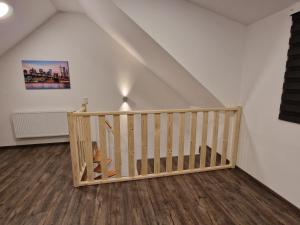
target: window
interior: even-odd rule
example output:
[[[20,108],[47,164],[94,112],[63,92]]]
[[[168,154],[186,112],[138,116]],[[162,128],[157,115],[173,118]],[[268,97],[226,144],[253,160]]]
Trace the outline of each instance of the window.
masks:
[[[291,29],[291,35],[289,43],[288,59],[286,65],[286,71],[284,79],[283,90],[283,95],[282,93],[280,112],[279,119],[291,122],[300,123],[300,12],[299,12],[292,15],[292,19],[293,23]]]

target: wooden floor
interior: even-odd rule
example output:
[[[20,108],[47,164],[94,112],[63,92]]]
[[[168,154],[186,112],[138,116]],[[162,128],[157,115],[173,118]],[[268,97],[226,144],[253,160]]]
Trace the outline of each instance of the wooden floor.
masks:
[[[205,165],[206,167],[210,167],[211,152],[211,147],[210,149],[207,145],[206,152],[206,156]],[[166,167],[166,161],[167,161],[165,157],[161,157],[160,160],[160,172],[162,173],[167,172]],[[200,157],[201,149],[200,147],[197,153],[196,151],[195,159],[194,168],[200,168]],[[148,167],[148,171],[147,169],[148,174],[154,173],[154,159],[152,158],[153,159],[148,159],[148,163],[147,161]],[[172,171],[176,171],[178,168],[178,158],[177,156],[173,156],[172,161]],[[187,156],[184,156],[183,165],[183,170],[189,170],[189,156],[185,155]],[[141,175],[142,171],[142,164],[141,160],[137,160],[137,165],[136,169],[138,174]],[[217,153],[216,158],[216,166],[222,166],[221,163],[221,155]],[[230,164],[230,160],[226,160],[226,165]]]
[[[300,225],[300,211],[281,199],[259,184],[239,169],[210,172],[155,179],[77,188],[73,188],[72,183],[69,149],[68,144],[58,144],[30,147],[22,147],[0,151],[0,225],[6,225],[64,224],[75,225],[84,224],[91,225],[95,224],[116,225],[124,224],[129,225],[135,224],[139,225],[146,224],[152,225],[157,224],[203,224],[207,225],[214,224],[220,224],[229,225],[233,224],[248,225],[280,224],[293,225]]]

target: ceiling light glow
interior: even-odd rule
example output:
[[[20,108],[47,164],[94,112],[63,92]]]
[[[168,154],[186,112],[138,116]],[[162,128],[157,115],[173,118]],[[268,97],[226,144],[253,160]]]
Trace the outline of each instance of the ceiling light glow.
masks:
[[[4,2],[0,2],[0,19],[2,19],[6,18],[10,15],[12,10],[11,9],[11,8],[8,4]]]

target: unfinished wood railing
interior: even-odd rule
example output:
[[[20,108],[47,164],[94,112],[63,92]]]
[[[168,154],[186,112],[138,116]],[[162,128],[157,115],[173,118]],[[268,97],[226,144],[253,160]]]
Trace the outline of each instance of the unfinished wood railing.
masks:
[[[80,110],[68,113],[72,166],[74,187],[80,186],[152,178],[232,168],[236,165],[241,114],[241,107],[221,108],[203,108],[164,110],[136,111],[108,112],[86,112],[86,105],[83,105]],[[111,140],[107,138],[109,130],[113,136]],[[97,154],[101,155],[101,160],[94,160]],[[108,173],[112,168],[116,173]],[[108,164],[111,157],[112,165]],[[107,148],[110,143],[112,148]],[[95,167],[100,167],[100,171]]]

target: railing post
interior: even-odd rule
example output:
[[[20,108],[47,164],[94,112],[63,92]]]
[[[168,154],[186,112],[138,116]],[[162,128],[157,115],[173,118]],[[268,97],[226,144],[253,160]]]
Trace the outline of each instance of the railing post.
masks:
[[[93,149],[92,144],[91,129],[90,120],[90,116],[84,116],[83,118],[83,122],[84,126],[83,127],[84,131],[83,133],[84,139],[84,143],[83,141],[85,159],[87,172],[87,180],[89,181],[93,181],[94,179],[94,175],[93,156]]]
[[[180,113],[180,117],[179,134],[179,143],[178,158],[177,163],[178,161],[178,166],[177,170],[180,171],[182,171],[184,168],[184,151],[185,133],[185,113]]]
[[[74,117],[72,112],[68,112],[67,115],[68,123],[69,135],[70,149],[72,166],[73,180],[74,187],[78,187],[79,185],[79,163],[78,152],[76,136],[75,121],[75,117]]]
[[[206,163],[207,147],[207,139],[208,133],[207,135],[208,127],[208,111],[204,112],[203,113],[202,132],[201,150],[200,153],[200,168],[204,168],[206,167]]]
[[[216,166],[216,158],[218,142],[218,138],[219,122],[219,113],[220,112],[216,111],[214,113],[213,131],[212,144],[211,155],[210,166]]]
[[[121,163],[122,165],[121,156],[121,146],[120,129],[120,115],[114,115],[113,118],[113,126],[114,144],[114,152],[115,164],[115,168],[117,173],[117,177],[121,177]]]
[[[156,174],[160,173],[160,128],[160,114],[158,113],[154,115],[154,134],[154,174]]]
[[[172,170],[172,166],[173,160],[172,162],[173,154],[173,120],[173,113],[168,113],[167,126],[167,149],[166,166],[166,172],[171,172]]]
[[[227,160],[227,156],[228,142],[229,133],[230,119],[230,111],[225,111],[224,120],[223,137],[222,143],[223,142],[222,148],[221,161],[221,165],[225,165]]]
[[[100,150],[101,156],[102,158],[100,164],[101,162],[102,175],[102,179],[107,179],[107,167],[106,163],[107,157],[107,144],[106,127],[105,116],[99,116],[99,132]]]
[[[242,107],[238,107],[238,110],[236,111],[236,115],[234,128],[233,139],[233,145],[231,157],[231,167],[234,168],[235,168],[237,159],[237,155],[239,140],[240,129],[241,119],[242,111]]]
[[[141,114],[141,130],[142,134],[141,135],[142,153],[142,166],[141,173],[142,175],[146,175],[148,172],[148,119],[147,114]]]
[[[128,168],[129,176],[131,177],[135,176],[135,159],[134,142],[134,114],[128,114],[127,119],[128,138]]]
[[[196,139],[197,121],[197,113],[195,112],[193,112],[191,116],[191,130],[190,143],[190,147],[189,164],[189,169],[194,169],[195,167],[195,153]]]

